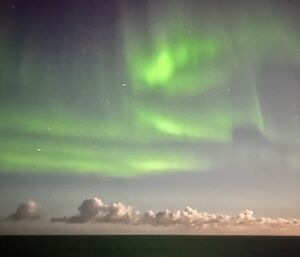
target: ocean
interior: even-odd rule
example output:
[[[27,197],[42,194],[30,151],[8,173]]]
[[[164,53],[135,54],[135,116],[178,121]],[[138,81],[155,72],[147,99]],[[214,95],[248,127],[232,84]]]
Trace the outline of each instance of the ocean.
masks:
[[[172,257],[182,256],[183,257],[265,257],[293,257],[300,256],[300,237],[260,236],[164,236],[160,235],[156,236],[149,236],[0,236],[0,256],[27,256],[31,257],[35,256],[46,257],[91,257],[95,256],[100,257]]]

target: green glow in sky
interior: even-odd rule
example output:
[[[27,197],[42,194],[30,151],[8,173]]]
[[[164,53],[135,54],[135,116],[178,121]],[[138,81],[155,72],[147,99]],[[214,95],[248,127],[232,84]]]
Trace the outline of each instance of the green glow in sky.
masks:
[[[125,12],[119,29],[106,36],[117,35],[119,40],[107,43],[103,34],[95,35],[87,40],[72,40],[67,35],[61,35],[65,41],[59,52],[52,43],[48,55],[44,54],[48,44],[41,46],[39,40],[25,37],[22,48],[17,44],[15,53],[11,41],[16,37],[9,37],[9,28],[0,39],[0,79],[1,84],[0,133],[0,171],[39,172],[66,172],[121,177],[126,177],[166,172],[205,171],[211,166],[212,154],[203,152],[199,153],[191,147],[187,149],[183,147],[191,142],[199,147],[205,144],[228,146],[231,142],[234,129],[238,127],[249,127],[257,131],[267,138],[271,135],[280,135],[281,120],[263,99],[277,95],[261,82],[265,68],[279,63],[275,71],[282,69],[288,63],[299,65],[299,36],[274,14],[258,15],[254,18],[238,14],[221,22],[207,20],[190,10],[191,16],[184,15],[184,7],[178,3],[166,12],[157,11],[138,22],[134,13]],[[300,123],[295,121],[295,126],[290,130],[299,131]],[[76,39],[78,31],[70,29]],[[156,4],[149,2],[149,6],[155,9]],[[12,60],[19,50],[19,58]]]
[[[114,176],[125,177],[136,176],[144,174],[150,174],[158,172],[165,172],[178,171],[186,169],[194,171],[197,166],[199,170],[205,165],[199,165],[202,163],[195,163],[193,159],[187,158],[183,159],[180,153],[161,151],[154,152],[150,149],[146,149],[138,151],[121,148],[117,149],[110,144],[105,147],[101,147],[101,141],[88,144],[83,140],[73,138],[73,140],[64,140],[53,137],[44,137],[33,139],[25,135],[16,139],[8,136],[0,141],[2,146],[0,153],[0,159],[2,171],[37,172],[56,172],[63,173],[96,174],[104,176]]]
[[[231,136],[232,126],[232,119],[230,113],[206,113],[203,115],[198,116],[197,122],[188,122],[183,118],[177,118],[169,114],[169,115],[149,111],[137,112],[137,117],[138,121],[145,125],[153,128],[157,131],[164,134],[175,137],[182,138],[190,138],[207,140],[220,141],[229,141]]]
[[[197,63],[206,61],[217,55],[217,44],[212,41],[199,39],[199,41],[191,42],[184,42],[177,45],[161,45],[153,56],[141,57],[143,56],[137,56],[134,58],[134,62],[139,65],[134,66],[133,74],[136,74],[137,79],[151,88],[159,87],[172,89],[177,83],[174,84],[174,79],[176,79],[176,74],[187,68],[189,68]]]
[[[203,159],[203,161],[199,163],[190,158],[184,158],[180,152],[169,151],[165,149],[157,150],[148,149],[147,144],[143,146],[138,140],[149,141],[148,137],[141,137],[134,140],[126,140],[130,133],[125,130],[125,124],[119,124],[118,131],[114,132],[114,126],[93,120],[85,119],[74,114],[71,116],[69,112],[64,114],[65,119],[59,119],[61,114],[55,114],[48,109],[48,114],[52,113],[52,120],[45,114],[39,114],[32,111],[24,111],[19,112],[12,108],[0,114],[2,118],[0,124],[0,129],[5,132],[6,136],[0,138],[1,149],[0,150],[0,161],[2,170],[6,171],[41,172],[58,172],[65,173],[74,172],[80,174],[90,173],[107,176],[116,176],[127,177],[160,172],[167,172],[185,170],[200,170],[207,166],[208,160]],[[125,145],[132,145],[130,151]],[[114,146],[117,139],[119,147]],[[135,151],[138,146],[140,151]],[[136,131],[137,136],[140,131]],[[17,138],[14,136],[17,132]]]

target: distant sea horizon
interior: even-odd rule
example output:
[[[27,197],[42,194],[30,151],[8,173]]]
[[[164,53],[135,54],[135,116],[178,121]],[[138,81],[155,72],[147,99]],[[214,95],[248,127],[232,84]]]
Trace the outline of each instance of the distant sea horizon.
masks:
[[[41,256],[45,257],[76,256],[82,256],[129,257],[144,257],[186,256],[191,257],[195,256],[214,257],[294,257],[300,256],[300,236],[290,236],[242,235],[27,235],[29,236],[22,235],[14,236],[10,235],[4,236],[0,236],[0,244],[1,256]]]

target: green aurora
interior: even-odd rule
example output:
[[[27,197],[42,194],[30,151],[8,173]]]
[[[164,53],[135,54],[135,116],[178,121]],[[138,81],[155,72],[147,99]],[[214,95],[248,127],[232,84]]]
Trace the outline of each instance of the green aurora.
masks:
[[[254,128],[267,138],[280,141],[281,137],[274,121],[265,110],[259,88],[259,67],[267,62],[285,58],[295,65],[299,65],[300,55],[300,41],[298,35],[277,14],[258,13],[255,18],[237,15],[222,23],[211,21],[205,23],[196,15],[187,15],[174,5],[169,12],[156,14],[151,20],[147,33],[141,28],[145,21],[136,22],[136,17],[124,12],[116,34],[120,51],[107,51],[108,45],[101,41],[101,34],[93,36],[88,48],[82,47],[87,41],[76,42],[74,38],[78,33],[75,27],[67,38],[63,38],[63,45],[58,53],[49,54],[45,57],[37,39],[29,36],[25,38],[19,58],[15,52],[12,26],[3,31],[0,41],[1,95],[0,124],[0,171],[5,172],[50,172],[95,174],[103,176],[126,177],[167,172],[206,171],[214,163],[211,154],[173,146],[167,142],[182,144],[190,142],[230,145],[234,128],[245,126]],[[295,130],[300,127],[299,120],[295,125]]]

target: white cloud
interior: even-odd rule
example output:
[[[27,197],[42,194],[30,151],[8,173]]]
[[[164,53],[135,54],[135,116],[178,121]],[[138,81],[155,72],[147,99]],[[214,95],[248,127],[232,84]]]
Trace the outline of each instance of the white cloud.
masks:
[[[246,210],[236,215],[220,214],[201,212],[196,209],[187,206],[184,210],[168,210],[157,212],[151,211],[141,212],[120,202],[109,205],[104,204],[101,199],[97,198],[84,200],[78,209],[79,209],[79,214],[71,217],[57,218],[52,219],[53,222],[78,223],[85,223],[92,222],[96,223],[119,224],[143,225],[155,227],[172,227],[192,229],[198,231],[210,229],[211,230],[234,230],[254,228],[256,229],[279,228],[285,228],[299,226],[300,222],[298,219],[288,218],[255,217],[253,210]]]
[[[29,200],[29,201],[21,203],[18,207],[17,209],[12,215],[8,216],[8,220],[16,221],[27,220],[31,220],[31,221],[35,220],[40,219],[40,209],[38,205],[35,201],[31,200]]]
[[[71,217],[55,218],[52,219],[53,222],[59,222],[78,223],[85,223],[91,220],[98,215],[101,210],[105,208],[104,204],[100,198],[94,197],[96,198],[88,199],[84,200],[78,208],[79,214]]]
[[[138,224],[139,222],[140,216],[140,212],[134,209],[133,207],[124,205],[125,204],[118,202],[120,203],[115,203],[104,208],[103,207],[102,213],[98,216],[96,220],[99,222],[115,223],[134,224]]]
[[[98,214],[102,207],[103,209],[104,205],[101,199],[94,197],[96,198],[88,199],[84,200],[78,209],[80,213],[80,215],[78,216],[82,217],[83,220],[89,220]]]
[[[55,218],[52,219],[53,222],[79,223],[86,223],[90,221],[94,221],[104,223],[113,223],[134,224],[138,224],[140,217],[140,213],[132,208],[131,206],[127,206],[121,203],[115,203],[111,205],[105,205],[100,198],[94,197],[96,198],[88,199],[84,200],[78,208],[79,214],[71,217]]]

